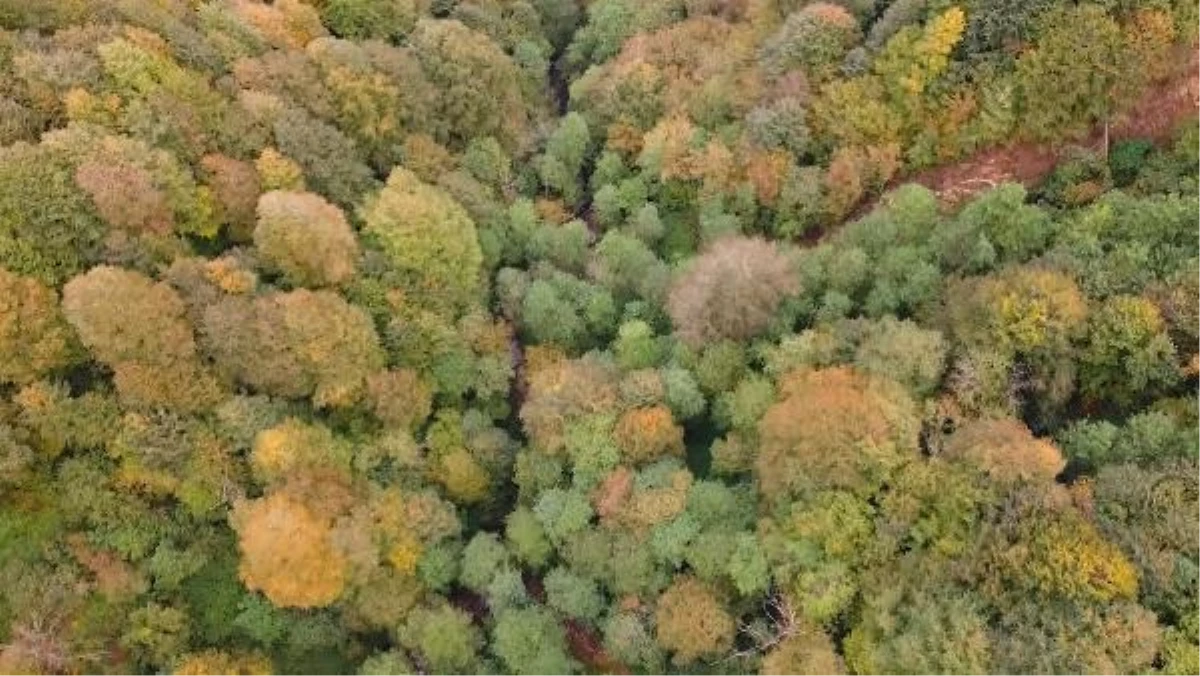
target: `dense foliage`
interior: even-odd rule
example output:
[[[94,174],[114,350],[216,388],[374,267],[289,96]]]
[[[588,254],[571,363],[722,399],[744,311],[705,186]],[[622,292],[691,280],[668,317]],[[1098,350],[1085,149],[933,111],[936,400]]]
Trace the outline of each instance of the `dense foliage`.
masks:
[[[1171,140],[1108,137],[1130,107],[1192,68],[1198,12],[1191,1],[1014,0],[0,0],[0,672],[41,673],[1200,673],[1200,537],[1196,385],[1200,373],[1197,121],[1185,120]],[[906,177],[1008,143],[1049,144],[1062,160],[1042,181],[991,185],[957,205]]]

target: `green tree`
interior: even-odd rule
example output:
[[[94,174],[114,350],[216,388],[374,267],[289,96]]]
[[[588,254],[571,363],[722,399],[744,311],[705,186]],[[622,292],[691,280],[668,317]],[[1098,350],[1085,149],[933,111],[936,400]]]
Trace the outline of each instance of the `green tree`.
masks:
[[[1157,308],[1143,297],[1117,296],[1106,301],[1090,318],[1086,344],[1080,356],[1080,385],[1082,393],[1092,398],[1127,404],[1162,391],[1177,382],[1179,375],[1174,347]]]
[[[487,37],[453,20],[420,19],[408,39],[427,78],[440,93],[434,115],[436,136],[450,147],[464,147],[474,137],[492,136],[507,148],[513,148],[524,136],[527,116],[520,87],[517,66]]]
[[[587,123],[581,115],[575,112],[565,115],[547,141],[545,152],[538,165],[538,171],[544,185],[562,195],[569,204],[577,204],[581,197],[581,173],[584,163],[587,158],[590,138]]]
[[[361,40],[373,39],[398,40],[407,35],[413,28],[425,3],[414,0],[326,0],[320,10],[322,19],[332,32],[342,38]]]
[[[478,630],[472,625],[470,616],[462,611],[445,604],[431,607],[418,607],[411,612],[397,631],[397,638],[401,645],[413,652],[418,662],[430,670],[439,673],[473,673],[481,669],[478,653],[483,644],[483,639]]]
[[[1084,3],[1077,6],[1053,8],[1043,16],[1039,27],[1037,45],[1018,60],[1017,74],[1022,106],[1021,123],[1027,133],[1038,139],[1046,140],[1072,134],[1082,134],[1099,122],[1107,125],[1123,104],[1137,93],[1141,78],[1136,71],[1120,27],[1100,5]]]
[[[480,302],[483,258],[474,224],[462,208],[444,192],[421,181],[407,169],[398,168],[392,172],[384,189],[365,203],[360,215],[365,223],[364,231],[386,256],[402,289],[407,293],[409,302],[455,318]]]
[[[576,670],[576,664],[568,653],[564,632],[561,624],[554,615],[538,607],[508,609],[498,614],[492,633],[491,649],[513,674],[568,674]]]

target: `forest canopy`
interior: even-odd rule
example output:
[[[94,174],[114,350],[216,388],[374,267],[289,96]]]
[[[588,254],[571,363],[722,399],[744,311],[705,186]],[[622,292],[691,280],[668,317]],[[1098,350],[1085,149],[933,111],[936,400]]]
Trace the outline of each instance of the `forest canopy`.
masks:
[[[0,673],[532,673],[1200,673],[1200,276],[1196,4],[1177,0],[0,0]]]

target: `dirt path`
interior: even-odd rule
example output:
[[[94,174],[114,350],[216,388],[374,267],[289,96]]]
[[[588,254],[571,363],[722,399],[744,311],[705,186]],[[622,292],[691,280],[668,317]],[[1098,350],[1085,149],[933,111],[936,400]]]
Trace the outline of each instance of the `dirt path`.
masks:
[[[1018,143],[985,150],[959,162],[900,177],[892,182],[888,189],[902,183],[917,182],[933,190],[943,202],[952,205],[959,204],[976,194],[1004,182],[1019,182],[1031,187],[1049,174],[1063,156],[1077,149],[1101,150],[1104,140],[1104,129],[1099,125],[1086,138],[1071,144],[1053,146],[1030,143]],[[1181,75],[1149,88],[1138,101],[1109,131],[1111,142],[1134,138],[1145,138],[1160,143],[1168,142],[1178,125],[1197,114],[1198,98],[1200,94],[1200,62],[1195,49],[1188,49],[1188,64]],[[868,212],[874,205],[872,200],[856,211],[856,216]]]

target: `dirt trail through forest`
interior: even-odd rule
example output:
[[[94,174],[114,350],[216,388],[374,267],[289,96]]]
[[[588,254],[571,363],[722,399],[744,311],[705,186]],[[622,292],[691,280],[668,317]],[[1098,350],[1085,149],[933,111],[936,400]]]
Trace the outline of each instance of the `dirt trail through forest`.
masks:
[[[1005,182],[1019,182],[1031,187],[1051,172],[1060,159],[1077,149],[1102,150],[1104,141],[1103,125],[1095,127],[1087,137],[1074,143],[1055,146],[1025,142],[984,150],[959,162],[900,177],[894,180],[888,188],[904,183],[917,182],[933,190],[945,204],[957,205],[978,193]],[[1158,143],[1168,142],[1179,124],[1196,115],[1200,93],[1200,58],[1193,47],[1184,57],[1188,64],[1181,74],[1149,88],[1132,108],[1109,128],[1110,142],[1136,138],[1150,139]],[[856,216],[869,212],[874,205],[874,199],[856,211]]]

